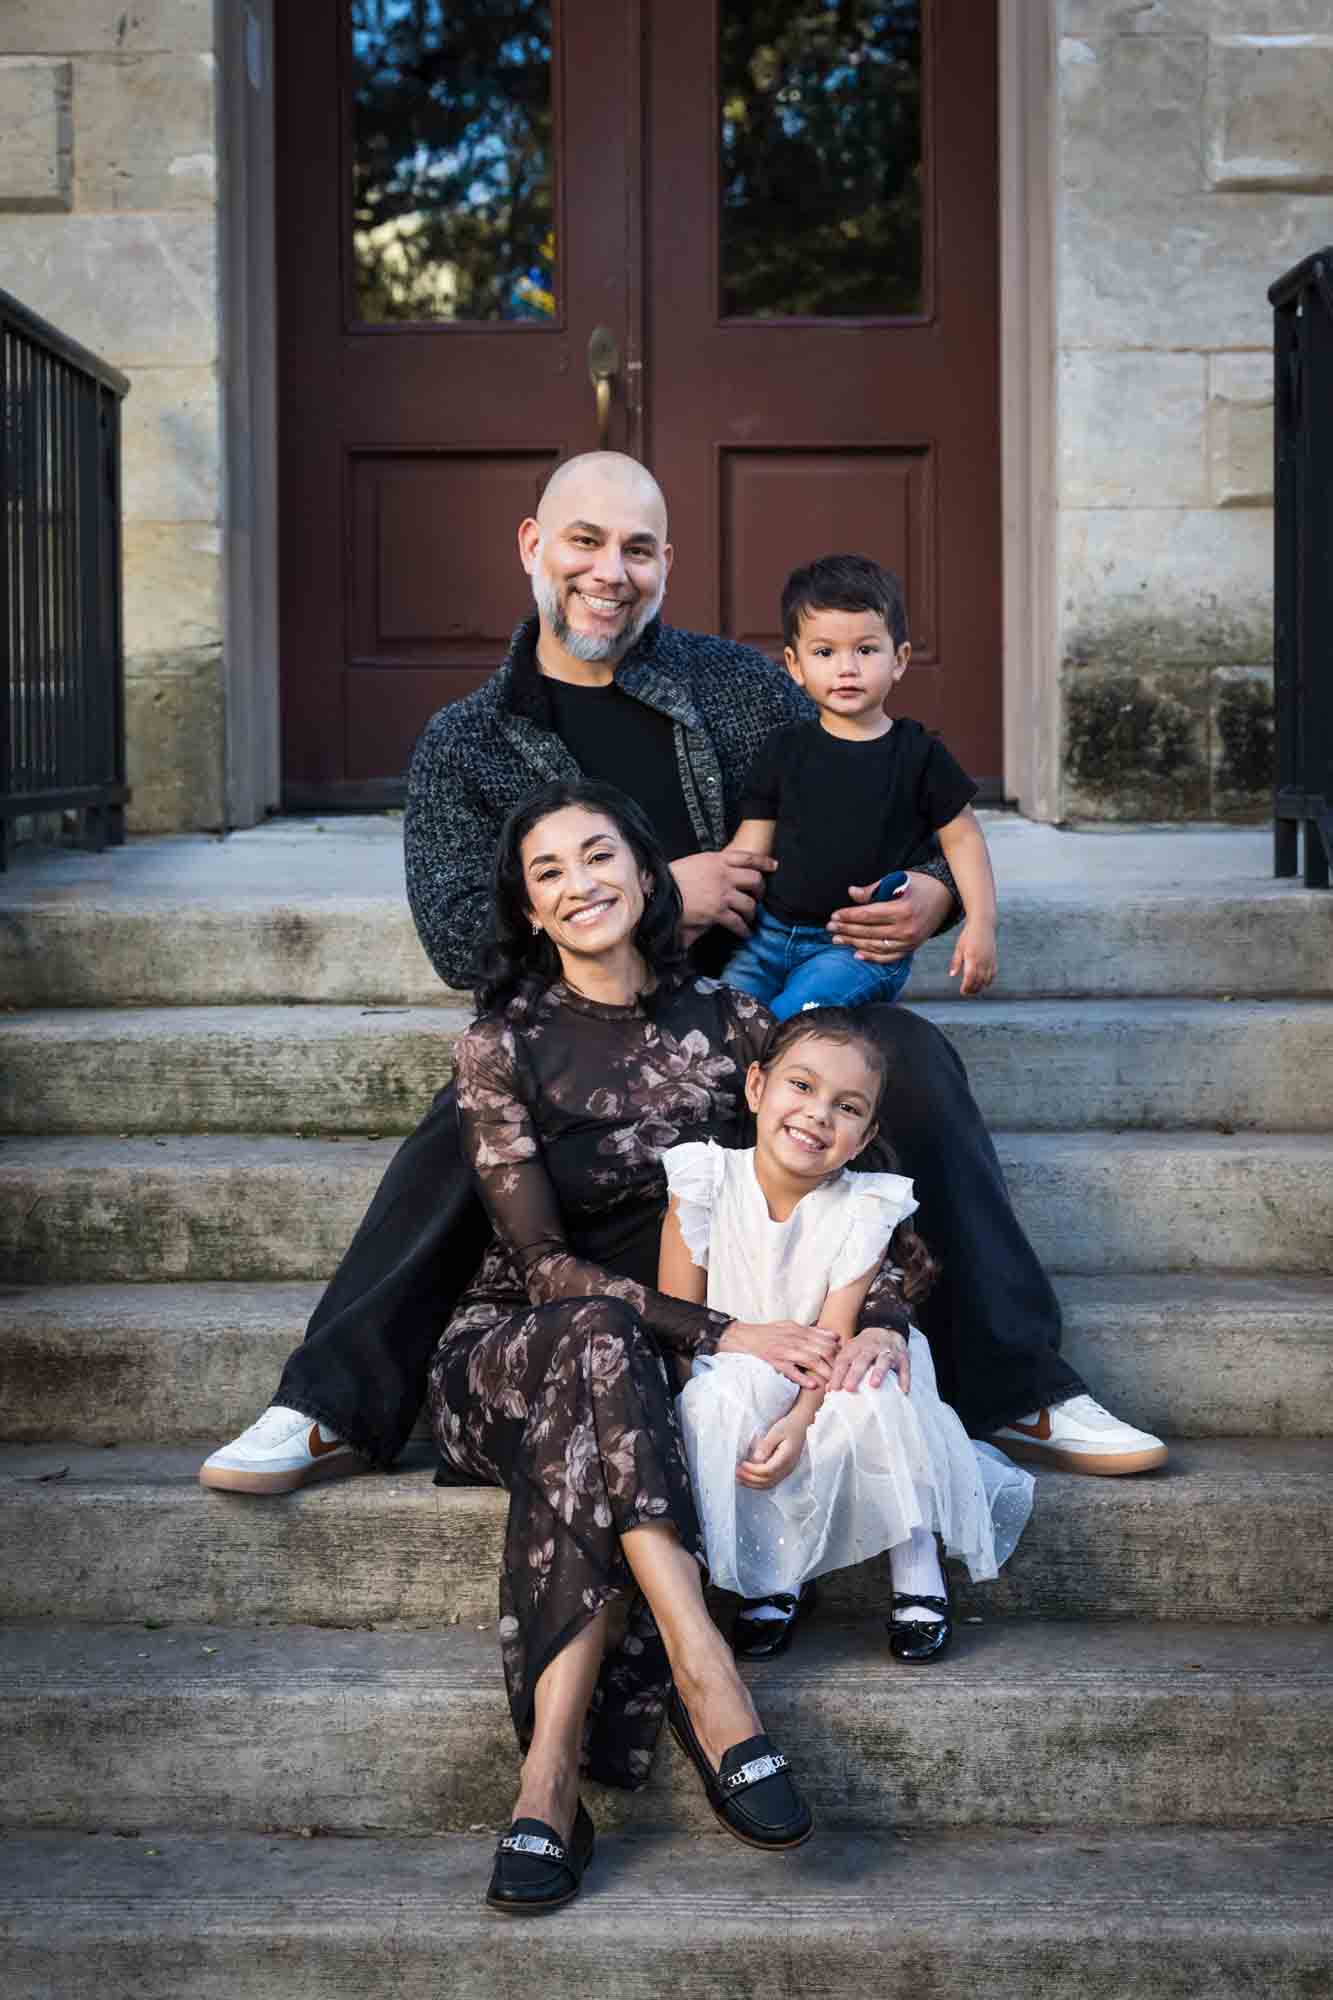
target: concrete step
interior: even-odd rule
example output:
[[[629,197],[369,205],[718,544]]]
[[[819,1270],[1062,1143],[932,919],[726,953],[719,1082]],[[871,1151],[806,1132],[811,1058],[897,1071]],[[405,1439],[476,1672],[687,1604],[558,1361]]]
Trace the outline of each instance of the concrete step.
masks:
[[[21,1133],[401,1133],[411,1130],[451,1073],[452,1043],[471,1015],[461,1007],[182,1007],[18,1012],[0,1016],[0,1130]],[[920,1006],[960,1050],[988,1124],[1001,1129],[1261,1129],[1292,1132],[1333,1130],[1333,1002],[1134,1001],[991,1001]]]
[[[821,1834],[794,1853],[774,1859],[725,1838],[601,1838],[578,1903],[548,1923],[504,1923],[482,1906],[494,1843],[488,1836],[364,1841],[140,1832],[137,1837],[38,1835],[5,1841],[6,1881],[0,1900],[12,1992],[29,2000],[181,2000],[345,2000],[380,1991],[400,2000],[510,2000],[511,1996],[613,1994],[616,2000],[748,2000],[749,1995],[818,2000],[938,2000],[970,1992],[1010,2000],[1313,2000],[1333,1981],[1333,1927],[1327,1894],[1333,1842],[1320,1830],[1108,1833],[1092,1828],[1072,1839],[1068,1833]]]
[[[453,1043],[472,1015],[459,1007],[380,1008],[303,1006],[183,1008],[59,1011],[0,1015],[0,1130],[18,1133],[324,1132],[353,1134],[404,1133],[413,1129],[437,1091],[451,1079]]]
[[[430,1005],[444,994],[416,939],[403,895],[400,829],[394,823],[277,823],[220,841],[197,838],[137,841],[104,856],[53,854],[18,857],[1,890],[0,990],[17,1007],[249,1004],[287,1000],[355,1005]],[[1333,949],[1333,899],[1271,877],[1271,837],[1261,830],[1140,830],[1070,833],[996,813],[985,817],[1000,890],[1002,996],[1328,996]],[[947,997],[950,939],[929,944],[919,956],[911,992],[917,1000]]]
[[[784,1659],[746,1670],[765,1726],[788,1749],[821,1826],[1109,1825],[1290,1826],[1327,1818],[1327,1772],[1333,1759],[1333,1648],[1323,1627],[1044,1624],[1004,1620],[960,1628],[949,1659],[929,1674],[892,1661],[879,1622],[843,1628],[813,1621]],[[462,1831],[499,1822],[517,1787],[518,1761],[493,1630],[412,1633],[63,1626],[8,1627],[0,1676],[0,1738],[6,1771],[0,1826],[97,1830],[154,1822],[196,1832],[318,1825],[336,1833]],[[713,1821],[693,1769],[665,1735],[646,1794],[588,1788],[598,1825],[707,1833]]]
[[[324,1278],[336,1266],[387,1165],[397,1142],[246,1136],[145,1138],[13,1138],[0,1141],[0,1283],[20,1283]],[[1174,1270],[1314,1275],[1333,1267],[1333,1137],[1306,1135],[1006,1134],[996,1134],[996,1146],[1020,1216],[1048,1269],[1086,1273]]]
[[[17,1287],[0,1292],[0,1439],[33,1444],[55,1439],[88,1444],[169,1444],[193,1437],[213,1445],[245,1427],[272,1397],[285,1357],[300,1340],[322,1289],[317,1283],[297,1282]],[[1061,1277],[1057,1283],[1065,1313],[1065,1350],[1100,1398],[1138,1425],[1170,1436],[1309,1437],[1333,1435],[1333,1280],[1155,1274],[1135,1277]]]
[[[429,1447],[412,1446],[394,1473],[347,1479],[270,1501],[206,1492],[196,1484],[201,1452],[9,1446],[0,1449],[0,1544],[10,1551],[0,1583],[0,1617],[112,1622],[143,1620],[224,1624],[439,1625],[494,1621],[505,1499],[497,1489],[433,1486]],[[1333,1545],[1327,1533],[1330,1450],[1324,1443],[1213,1440],[1178,1443],[1164,1472],[1125,1480],[1042,1473],[1034,1519],[998,1582],[974,1587],[961,1579],[957,1597],[965,1614],[1104,1619],[1142,1618],[1239,1622],[1324,1620],[1333,1608]],[[875,1562],[828,1579],[825,1594],[832,1615],[883,1615],[883,1563]]]

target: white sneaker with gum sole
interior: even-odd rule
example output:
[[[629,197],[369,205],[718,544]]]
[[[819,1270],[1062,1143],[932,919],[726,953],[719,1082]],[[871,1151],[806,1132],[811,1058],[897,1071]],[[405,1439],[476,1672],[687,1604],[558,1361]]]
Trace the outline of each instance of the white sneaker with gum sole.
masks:
[[[299,1411],[275,1404],[237,1438],[210,1455],[199,1471],[201,1485],[217,1490],[260,1495],[284,1494],[307,1484],[371,1470],[370,1463],[328,1429]]]
[[[992,1434],[991,1441],[1008,1456],[1037,1466],[1103,1476],[1119,1476],[1156,1469],[1167,1462],[1167,1447],[1159,1438],[1126,1424],[1086,1393],[1015,1420]]]

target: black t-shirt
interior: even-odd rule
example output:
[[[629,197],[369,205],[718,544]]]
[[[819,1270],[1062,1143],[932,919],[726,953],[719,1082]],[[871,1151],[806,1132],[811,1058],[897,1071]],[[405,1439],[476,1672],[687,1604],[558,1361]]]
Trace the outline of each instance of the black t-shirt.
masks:
[[[776,820],[773,854],[779,865],[766,890],[765,907],[783,923],[823,925],[834,910],[849,904],[848,885],[873,883],[887,872],[919,860],[937,829],[955,818],[976,794],[977,786],[952,757],[939,738],[911,719],[896,719],[889,733],[868,743],[835,737],[814,722],[777,729],[761,744],[748,775],[741,803],[741,819]]]
[[[564,682],[545,676],[542,683],[549,699],[552,724],[586,777],[614,784],[634,798],[649,818],[670,862],[698,851],[700,844],[687,810],[678,767],[673,724],[668,716],[625,693],[614,683],[599,688]]]

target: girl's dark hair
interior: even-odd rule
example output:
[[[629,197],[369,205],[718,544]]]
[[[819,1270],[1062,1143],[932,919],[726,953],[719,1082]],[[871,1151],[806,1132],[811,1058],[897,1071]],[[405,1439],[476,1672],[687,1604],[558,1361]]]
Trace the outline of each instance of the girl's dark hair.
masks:
[[[606,816],[627,841],[639,866],[651,876],[651,884],[633,941],[657,983],[684,975],[688,964],[680,935],[683,912],[681,897],[653,828],[639,806],[616,787],[598,781],[556,780],[542,787],[509,814],[501,831],[494,862],[490,916],[473,982],[478,1013],[485,1014],[506,1003],[527,981],[547,986],[560,977],[560,956],[544,931],[532,932],[521,854],[522,844],[534,827],[550,814],[574,805]]]
[[[863,1053],[879,1082],[871,1115],[872,1123],[877,1123],[888,1082],[889,1064],[884,1048],[857,1010],[845,1006],[810,1007],[773,1026],[760,1058],[760,1067],[766,1071],[783,1055],[807,1037],[856,1048]],[[893,1260],[903,1274],[902,1290],[905,1301],[912,1303],[924,1296],[937,1276],[939,1267],[909,1220],[904,1220],[895,1229],[888,1246]],[[892,1149],[881,1135],[876,1142],[877,1166],[897,1171],[897,1163]]]

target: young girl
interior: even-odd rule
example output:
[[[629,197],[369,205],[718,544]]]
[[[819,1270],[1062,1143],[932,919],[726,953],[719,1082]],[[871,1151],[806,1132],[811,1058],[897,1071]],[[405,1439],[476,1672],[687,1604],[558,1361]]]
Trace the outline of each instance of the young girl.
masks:
[[[951,1637],[948,1592],[934,1542],[936,1533],[976,1580],[992,1578],[1013,1549],[1031,1512],[1033,1479],[991,1448],[974,1444],[937,1391],[928,1345],[911,1326],[905,1353],[886,1380],[881,1366],[851,1389],[798,1389],[765,1361],[733,1353],[697,1358],[678,1405],[713,1582],[752,1600],[770,1600],[775,1642],[742,1647],[753,1654],[779,1651],[815,1577],[889,1550],[894,1594],[888,1631],[895,1656],[913,1661],[939,1657]],[[781,1024],[747,1075],[746,1096],[757,1125],[753,1150],[728,1150],[712,1142],[677,1145],[662,1155],[671,1197],[660,1250],[659,1286],[664,1291],[751,1321],[787,1319],[851,1337],[872,1278],[889,1244],[902,1270],[903,1299],[918,1297],[930,1279],[930,1259],[908,1220],[917,1207],[910,1182],[897,1174],[845,1171],[874,1136],[885,1062],[873,1037],[849,1008],[804,1011]],[[768,1605],[750,1604],[743,1622],[759,1639]]]

